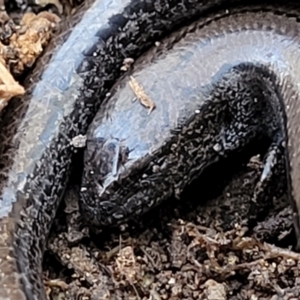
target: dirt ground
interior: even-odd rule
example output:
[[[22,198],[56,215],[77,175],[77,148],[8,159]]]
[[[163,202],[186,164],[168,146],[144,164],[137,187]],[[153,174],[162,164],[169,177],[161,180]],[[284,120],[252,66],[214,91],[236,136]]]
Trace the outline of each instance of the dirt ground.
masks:
[[[86,227],[81,218],[78,207],[79,169],[74,169],[72,179],[64,200],[54,222],[44,259],[44,277],[49,299],[146,299],[150,300],[173,299],[205,299],[209,300],[266,299],[300,299],[300,254],[291,250],[295,242],[290,209],[284,198],[274,195],[273,206],[267,214],[248,228],[249,210],[255,185],[259,178],[262,166],[259,157],[247,154],[218,164],[203,174],[195,184],[187,189],[180,201],[170,199],[140,218],[117,228],[107,228],[100,232],[96,232]],[[16,21],[23,14],[28,1],[23,0],[21,5],[7,5],[10,14]],[[1,33],[6,32],[8,22],[1,22]],[[47,8],[57,13],[55,5]]]
[[[46,283],[53,299],[206,299],[211,300],[234,299],[298,299],[300,295],[300,255],[289,250],[295,242],[292,229],[291,212],[284,200],[274,198],[274,206],[265,218],[253,228],[247,228],[248,213],[255,184],[259,178],[261,164],[257,156],[239,161],[227,161],[213,167],[200,177],[194,185],[188,188],[180,201],[171,199],[139,219],[118,228],[109,228],[99,233],[95,233],[83,224],[78,209],[78,186],[71,184],[54,225],[45,259],[45,273]]]

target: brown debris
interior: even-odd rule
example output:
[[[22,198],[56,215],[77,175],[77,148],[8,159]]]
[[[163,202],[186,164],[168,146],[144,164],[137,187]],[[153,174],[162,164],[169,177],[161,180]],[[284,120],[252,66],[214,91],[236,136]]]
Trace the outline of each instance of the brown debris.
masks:
[[[129,84],[134,93],[137,98],[141,103],[141,104],[147,108],[149,108],[149,110],[148,114],[149,114],[154,110],[156,106],[155,104],[145,92],[143,88],[133,76],[130,76],[130,79]]]
[[[125,72],[131,69],[132,66],[134,62],[134,59],[132,58],[127,57],[129,58],[125,58],[123,62],[123,64],[120,69],[120,70]]]
[[[206,281],[203,286],[204,288],[204,290],[200,298],[200,299],[213,300],[226,300],[226,291],[224,285],[216,282],[216,281],[210,279]]]
[[[12,97],[19,96],[23,95],[25,92],[24,88],[18,83],[16,82],[11,74],[6,67],[4,63],[3,59],[0,58],[0,111],[6,106],[8,102]]]
[[[1,12],[1,23],[3,24],[2,37],[7,39],[5,43],[0,42],[0,111],[5,107],[10,99],[14,97],[23,95],[25,92],[24,88],[14,79],[13,75],[21,75],[25,69],[31,67],[40,55],[52,36],[52,32],[55,26],[60,20],[56,15],[47,12],[43,12],[37,15],[30,13],[26,13],[23,17],[19,25],[14,25],[5,12]]]
[[[23,17],[20,24],[21,28],[15,33],[11,36],[10,41],[9,47],[1,46],[5,48],[3,49],[4,57],[8,58],[7,54],[10,49],[13,49],[17,62],[14,66],[12,70],[13,74],[21,74],[25,68],[31,67],[35,61],[41,54],[43,50],[48,43],[52,36],[53,29],[55,28],[56,24],[60,21],[59,17],[51,13],[43,12],[37,15],[33,13],[26,13]]]
[[[267,300],[283,299],[290,300],[295,298],[300,288],[300,255],[288,249],[257,240],[248,227],[243,225],[243,220],[248,217],[247,206],[251,200],[252,192],[260,175],[260,168],[252,164],[248,164],[245,173],[239,174],[228,184],[222,194],[202,205],[198,198],[194,206],[184,213],[185,208],[190,201],[172,201],[161,206],[133,224],[127,226],[125,231],[109,228],[95,237],[85,234],[85,244],[78,240],[71,244],[67,232],[54,235],[54,239],[49,241],[49,247],[65,268],[75,271],[71,278],[60,278],[69,282],[68,293],[76,298],[84,294],[85,299],[153,299],[162,300],[197,299],[226,300],[262,299]],[[71,232],[72,228],[79,231],[85,228],[81,223],[78,210],[72,209],[67,212],[68,225],[66,231]],[[71,201],[77,201],[73,193]],[[84,276],[87,270],[91,277]],[[61,220],[63,215],[59,215],[57,220]],[[199,190],[199,198],[203,194]],[[70,207],[70,198],[67,202]],[[281,215],[282,219],[287,215]]]
[[[136,280],[136,276],[138,269],[135,256],[133,250],[133,248],[129,246],[125,247],[126,248],[121,249],[116,260],[117,269],[120,274],[125,276],[125,277],[130,283],[134,283]]]
[[[58,297],[54,297],[54,298],[59,299],[61,299],[61,295],[62,295],[69,289],[69,285],[64,281],[59,279],[54,279],[48,280],[50,279],[44,279],[45,288],[47,297],[48,300],[53,299],[52,295],[55,294],[55,295],[59,295]]]

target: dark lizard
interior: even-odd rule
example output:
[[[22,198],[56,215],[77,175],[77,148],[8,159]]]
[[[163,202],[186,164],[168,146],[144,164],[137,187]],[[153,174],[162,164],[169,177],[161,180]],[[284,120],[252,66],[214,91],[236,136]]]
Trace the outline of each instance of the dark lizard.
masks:
[[[209,166],[218,161],[264,139],[270,139],[269,150],[264,159],[264,167],[253,197],[253,208],[263,212],[269,206],[263,193],[277,190],[280,185],[277,181],[282,167],[286,167],[289,196],[295,212],[294,219],[298,249],[300,245],[298,207],[300,199],[298,193],[298,126],[294,125],[300,111],[297,107],[299,91],[300,75],[297,67],[300,62],[298,10],[263,6],[245,7],[217,11],[174,33],[139,59],[134,69],[116,87],[111,96],[100,109],[89,129],[87,147],[85,154],[83,180],[81,190],[81,209],[88,223],[95,227],[117,225],[142,214],[172,196],[179,198],[183,190]],[[151,113],[137,101],[132,102],[136,96],[130,82],[130,75],[140,82],[149,98],[157,106]]]
[[[118,1],[99,0],[87,1],[85,6],[77,16],[76,26],[68,25],[63,33],[52,44],[53,55],[50,50],[27,81],[28,91],[23,100],[17,99],[13,100],[1,117],[0,168],[1,172],[0,221],[0,299],[46,299],[41,273],[42,257],[48,233],[68,181],[72,155],[74,151],[73,140],[80,134],[85,135],[91,121],[104,100],[111,87],[122,73],[120,69],[125,58],[137,58],[157,41],[188,21],[194,20],[219,7],[230,11],[231,5],[238,3],[245,5],[248,1],[228,1],[224,0],[204,1]],[[237,66],[220,73],[219,84],[227,78],[223,76],[227,71],[229,83],[234,77],[238,85],[238,77],[249,72],[257,76],[257,69],[264,70],[266,66],[254,66],[250,64]],[[287,51],[294,55],[293,45],[297,44],[297,22],[282,15],[282,26],[277,29],[283,31],[285,37],[290,35],[292,43],[288,44]],[[278,85],[278,74],[274,71],[274,77],[267,68],[262,74],[261,90],[273,92],[273,84]],[[280,113],[279,118],[270,120],[274,127],[267,126],[265,133],[270,133],[273,139],[273,132],[279,126],[284,137],[284,127],[280,122],[283,110],[279,108],[274,111]],[[287,125],[288,135],[293,146],[291,152],[296,154],[298,149],[296,127]],[[297,182],[297,155],[291,161],[292,182]],[[161,180],[161,188],[156,185],[157,191],[161,193],[157,200],[162,200],[168,194],[163,192],[164,182]],[[152,180],[144,180],[141,186],[144,191],[155,192],[155,188],[147,189],[145,185],[151,186]],[[185,179],[179,176],[174,176],[174,181],[178,181],[177,193],[185,183]],[[151,165],[151,158],[148,165],[156,172],[160,172],[161,165]],[[287,111],[289,120],[295,120],[294,111],[297,115],[297,110]],[[117,214],[107,214],[107,224]],[[127,151],[121,158],[121,162],[127,162]],[[270,109],[274,108],[270,101],[263,101]],[[131,205],[124,205],[130,216],[131,212]],[[159,152],[152,152],[150,158],[158,157]],[[270,25],[267,19],[262,22],[267,29]],[[197,148],[191,149],[187,140],[187,150],[194,152]],[[159,106],[148,118],[153,118],[155,112],[159,112]],[[274,146],[277,151],[279,139],[276,138]],[[119,165],[114,164],[113,170],[120,171]],[[146,199],[138,198],[150,206],[150,202]],[[286,96],[292,90],[283,91]],[[171,44],[176,42],[181,38],[175,38]],[[189,126],[177,130],[186,129],[188,133]],[[111,207],[105,204],[105,211]],[[207,97],[212,90],[207,89]],[[194,176],[192,171],[188,180]],[[220,148],[216,143],[215,151]],[[112,196],[111,203],[116,203]],[[123,217],[123,212],[116,217]],[[176,154],[176,146],[172,153]],[[182,165],[175,169],[181,170]],[[127,180],[133,180],[130,175]],[[136,205],[132,207],[135,213]],[[94,221],[102,220],[96,217]],[[288,72],[287,77],[293,76]]]

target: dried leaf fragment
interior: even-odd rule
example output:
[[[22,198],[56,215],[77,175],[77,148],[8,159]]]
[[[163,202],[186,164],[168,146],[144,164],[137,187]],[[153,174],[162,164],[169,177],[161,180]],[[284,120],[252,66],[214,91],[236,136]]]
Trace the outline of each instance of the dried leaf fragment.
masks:
[[[24,88],[15,81],[13,75],[18,75],[22,73],[26,67],[31,67],[39,55],[40,55],[52,36],[52,30],[60,20],[56,15],[47,12],[43,12],[37,15],[33,13],[26,13],[23,17],[19,26],[11,26],[11,33],[8,37],[8,45],[0,44],[0,111],[5,107],[10,99],[17,96],[22,96],[25,92]],[[2,13],[4,20],[6,16]]]
[[[133,76],[130,76],[130,79],[129,84],[135,95],[142,105],[148,108],[149,108],[149,110],[148,114],[149,114],[154,110],[156,106],[155,104],[145,92],[143,88]]]
[[[65,281],[58,279],[50,279],[52,280],[47,280],[46,279],[45,284],[50,287],[55,287],[59,288],[63,290],[67,290],[68,289],[68,285]]]
[[[59,17],[51,13],[43,12],[37,15],[33,13],[26,13],[23,17],[21,21],[21,30],[15,33],[11,36],[10,41],[9,47],[3,49],[4,58],[5,60],[5,53],[12,49],[16,55],[17,63],[12,71],[13,73],[17,74],[21,74],[26,67],[31,67],[37,58],[42,52],[44,48],[48,43],[52,36],[53,29],[60,20]]]
[[[24,88],[16,82],[11,74],[6,67],[2,59],[0,57],[0,111],[5,107],[10,99],[16,96],[20,96],[24,94],[25,92]]]
[[[120,273],[121,274],[125,275],[126,279],[131,283],[135,281],[137,273],[137,266],[136,259],[134,253],[133,248],[129,246],[125,247],[126,248],[121,249],[116,260],[116,262],[118,269]]]
[[[214,300],[225,300],[227,299],[226,294],[226,292],[224,284],[219,283],[211,279],[208,279],[204,284],[204,292],[201,299]]]

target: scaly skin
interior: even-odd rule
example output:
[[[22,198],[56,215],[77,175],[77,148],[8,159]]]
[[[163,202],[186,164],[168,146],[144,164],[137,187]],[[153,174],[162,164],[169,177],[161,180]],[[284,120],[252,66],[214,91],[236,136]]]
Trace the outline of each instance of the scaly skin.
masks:
[[[32,299],[41,300],[46,299],[41,273],[42,257],[47,236],[67,183],[73,150],[71,140],[79,134],[85,134],[88,126],[109,89],[120,75],[120,68],[126,57],[136,58],[164,35],[169,33],[187,19],[204,12],[218,4],[232,2],[227,0],[199,1],[184,0],[180,1],[96,0],[92,1],[88,0],[82,10],[77,16],[77,25],[73,26],[76,22],[66,23],[63,33],[57,38],[52,46],[53,56],[50,49],[47,56],[39,65],[35,73],[27,81],[28,92],[23,99],[14,99],[1,116],[0,175],[0,299]]]
[[[87,148],[85,152],[84,169],[81,192],[81,208],[87,222],[93,226],[109,226],[118,224],[147,211],[170,196],[179,196],[184,188],[209,165],[262,139],[269,138],[271,142],[255,197],[276,180],[277,164],[282,157],[286,156],[288,174],[289,194],[294,197],[292,203],[298,212],[300,205],[299,125],[300,115],[300,24],[295,16],[299,16],[300,9],[290,10],[288,16],[284,14],[284,7],[278,8],[274,6],[262,9],[246,8],[223,10],[220,16],[214,11],[211,18],[207,17],[200,19],[195,23],[174,33],[157,47],[139,59],[134,70],[119,83],[105,105],[101,107],[89,129]],[[129,76],[133,76],[143,86],[144,90],[156,105],[156,109],[148,116],[148,110],[137,101],[133,102],[135,96],[129,85]],[[295,213],[295,226],[299,245],[299,220]],[[289,138],[289,147],[284,147]]]

